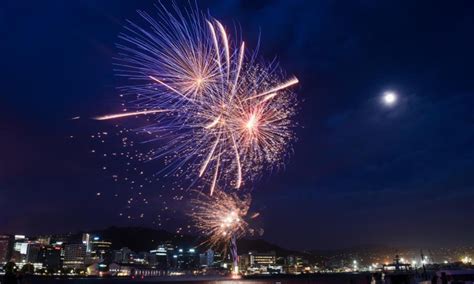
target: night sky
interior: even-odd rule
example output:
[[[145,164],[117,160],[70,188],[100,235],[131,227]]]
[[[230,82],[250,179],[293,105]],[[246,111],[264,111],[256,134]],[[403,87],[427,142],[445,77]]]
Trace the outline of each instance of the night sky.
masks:
[[[270,60],[276,56],[286,71],[301,79],[297,90],[301,103],[297,131],[298,140],[284,170],[265,177],[257,185],[254,192],[254,208],[261,213],[260,225],[265,229],[264,238],[285,247],[300,249],[344,247],[367,244],[380,244],[402,246],[428,246],[473,244],[474,230],[472,218],[474,210],[474,1],[259,1],[219,1],[199,1],[199,6],[228,26],[240,24],[246,42],[254,46],[261,31],[260,55]],[[0,5],[0,231],[25,234],[73,231],[118,226],[141,225],[156,227],[152,218],[130,219],[122,217],[124,202],[113,193],[130,190],[114,182],[102,169],[103,161],[91,152],[94,145],[89,136],[107,126],[88,118],[120,109],[112,63],[117,51],[115,45],[127,19],[138,19],[136,9],[154,12],[152,1],[94,1],[3,1]],[[146,189],[151,205],[132,209],[136,215],[142,210],[147,217],[163,206],[159,196],[167,185],[156,182]],[[396,105],[389,107],[382,104],[380,98],[387,89],[399,95]],[[174,230],[180,220],[169,220],[163,227]]]

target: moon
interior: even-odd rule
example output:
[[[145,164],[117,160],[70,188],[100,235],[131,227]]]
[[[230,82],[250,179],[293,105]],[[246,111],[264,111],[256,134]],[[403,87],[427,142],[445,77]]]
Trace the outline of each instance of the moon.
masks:
[[[396,104],[398,97],[398,96],[395,92],[391,91],[385,91],[383,94],[382,99],[382,103],[387,106],[392,106]]]

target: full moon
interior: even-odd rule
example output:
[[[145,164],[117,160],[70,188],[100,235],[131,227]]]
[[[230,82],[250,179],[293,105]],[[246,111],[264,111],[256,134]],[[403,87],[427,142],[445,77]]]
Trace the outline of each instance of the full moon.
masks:
[[[385,93],[384,91],[382,98],[382,102],[387,106],[391,106],[395,104],[397,100],[397,94],[394,92],[390,91],[386,91]]]

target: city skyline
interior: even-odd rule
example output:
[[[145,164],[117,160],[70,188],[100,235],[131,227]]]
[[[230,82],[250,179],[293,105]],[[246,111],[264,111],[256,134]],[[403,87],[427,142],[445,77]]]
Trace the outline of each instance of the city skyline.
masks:
[[[222,20],[226,26],[245,30],[246,44],[256,46],[261,32],[260,54],[271,59],[275,54],[288,73],[299,77],[297,93],[302,102],[297,117],[296,141],[284,169],[263,177],[252,190],[252,226],[258,229],[258,237],[283,247],[294,250],[355,247],[369,244],[408,247],[455,247],[472,245],[474,227],[469,219],[474,195],[474,134],[472,109],[474,88],[469,69],[474,63],[474,40],[470,35],[474,25],[470,12],[474,7],[470,1],[460,1],[447,7],[441,2],[379,2],[347,3],[288,1],[199,1],[199,8]],[[122,159],[110,159],[110,153],[121,147],[122,137],[111,135],[115,127],[114,122],[98,122],[90,118],[121,108],[111,59],[116,55],[117,37],[128,19],[137,20],[136,9],[154,11],[153,2],[82,1],[75,3],[5,3],[6,12],[0,31],[5,43],[2,48],[6,56],[1,69],[2,93],[0,99],[0,233],[36,234],[87,231],[113,226],[143,226],[177,233],[198,235],[186,218],[188,203],[181,188],[172,180],[155,175],[164,165],[159,162],[127,165]]]
[[[231,267],[231,258],[202,244],[197,237],[175,235],[146,228],[109,228],[101,231],[60,234],[49,234],[37,236],[13,235],[0,234],[0,263],[5,263],[9,260],[16,262],[20,268],[28,264],[33,265],[38,273],[55,273],[58,269],[68,274],[70,269],[96,276],[97,268],[104,267],[103,272],[113,271],[115,266],[138,265],[144,269],[154,272],[156,276],[187,270],[191,267],[196,270],[210,268],[226,270]],[[393,259],[414,269],[420,268],[424,265],[454,267],[465,265],[471,265],[474,246],[453,248],[399,248],[383,246],[368,246],[335,250],[292,251],[258,240],[247,240],[242,242],[238,254],[242,258],[239,265],[243,268],[242,272],[253,274],[268,274],[269,269],[274,269],[274,273],[298,274],[320,272],[346,272],[379,270],[384,265],[389,267]],[[300,263],[297,267],[290,263],[296,260]]]

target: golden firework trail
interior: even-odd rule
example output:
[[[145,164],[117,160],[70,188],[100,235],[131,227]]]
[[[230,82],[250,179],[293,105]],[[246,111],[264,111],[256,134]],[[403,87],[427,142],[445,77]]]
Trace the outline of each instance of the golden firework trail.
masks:
[[[102,116],[95,117],[94,119],[97,120],[108,120],[121,118],[133,116],[150,114],[154,114],[163,112],[167,112],[169,110],[145,110],[141,111],[129,112],[115,114],[111,114]]]

